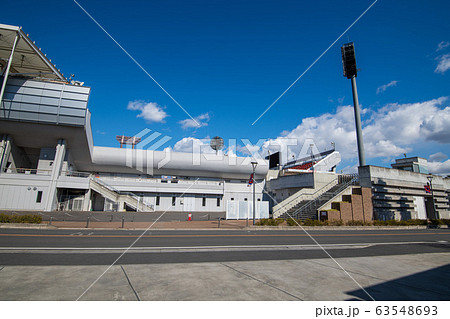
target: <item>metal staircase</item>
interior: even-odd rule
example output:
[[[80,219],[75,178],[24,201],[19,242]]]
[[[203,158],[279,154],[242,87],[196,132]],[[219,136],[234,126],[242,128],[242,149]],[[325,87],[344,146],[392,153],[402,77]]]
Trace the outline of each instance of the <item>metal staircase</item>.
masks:
[[[291,218],[303,220],[310,219],[317,220],[317,209],[325,204],[337,195],[341,193],[346,190],[350,186],[359,184],[359,179],[358,175],[346,175],[344,176],[340,176],[339,181],[337,185],[333,186],[313,199],[309,200],[302,201],[286,211],[281,217],[285,219]]]
[[[122,202],[129,206],[137,211],[154,211],[153,205],[149,205],[142,200],[141,198],[130,192],[122,192],[109,185],[100,179],[92,176],[90,178],[90,188],[104,197],[112,201],[117,203]]]

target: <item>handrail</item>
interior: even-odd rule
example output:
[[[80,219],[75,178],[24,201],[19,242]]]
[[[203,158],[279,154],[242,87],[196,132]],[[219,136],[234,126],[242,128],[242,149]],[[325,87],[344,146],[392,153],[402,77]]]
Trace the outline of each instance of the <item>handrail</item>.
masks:
[[[87,172],[69,171],[63,171],[61,174],[61,175],[71,177],[90,177],[91,175],[92,174]]]
[[[42,169],[36,168],[38,169],[28,168],[7,168],[5,173],[10,174],[20,174],[41,175],[47,175],[45,176],[51,175],[52,170],[50,169]],[[71,171],[67,170],[61,172],[61,176],[78,177],[88,177],[92,174],[85,172]]]
[[[151,208],[151,209],[155,209],[154,208],[152,204],[145,204],[143,200],[141,201],[140,197],[135,194],[131,192],[124,192],[119,190],[108,184],[99,178],[95,177],[92,175],[89,177],[95,182],[96,182],[109,190],[118,194],[119,195],[124,195],[132,197],[133,199],[137,201],[137,205],[142,204],[143,206],[147,206]]]
[[[10,174],[23,174],[42,175],[51,175],[52,170],[37,169],[25,168],[5,168],[5,172],[3,173]]]
[[[296,200],[301,196],[305,194],[302,193],[300,193],[306,189],[307,188],[303,188],[291,196],[292,197],[294,197],[291,200],[285,203],[283,201],[274,207],[274,208],[279,205],[283,205],[279,208],[274,211],[277,211],[288,205],[292,202]],[[306,194],[304,195],[313,196],[319,196],[321,195],[316,195],[325,188],[334,183],[336,183],[337,185],[338,179],[334,179],[328,183],[318,190],[311,194]],[[294,196],[297,195],[298,193],[298,196]]]
[[[348,175],[353,177],[352,178],[352,179],[347,182],[342,184],[342,186],[332,193],[331,194],[331,198],[332,198],[343,191],[349,186],[355,184],[355,182],[359,180],[359,176],[356,174]],[[309,207],[313,206],[313,204],[317,203],[326,192],[324,192],[316,198],[306,203],[290,215],[293,217],[298,217],[299,214],[305,210],[309,205]]]

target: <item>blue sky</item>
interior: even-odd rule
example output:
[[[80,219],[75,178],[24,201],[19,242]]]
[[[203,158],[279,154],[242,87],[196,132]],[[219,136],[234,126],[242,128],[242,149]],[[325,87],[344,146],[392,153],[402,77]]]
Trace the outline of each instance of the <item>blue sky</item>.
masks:
[[[450,174],[450,98],[450,31],[448,19],[450,3],[446,1],[394,1],[380,0],[263,116],[256,123],[251,125],[271,103],[284,92],[373,1],[234,1],[162,1],[77,1],[137,60],[202,127],[193,127],[188,115],[113,42],[72,0],[46,1],[17,0],[4,3],[0,15],[0,23],[20,25],[66,75],[75,74],[75,79],[92,88],[89,106],[91,111],[95,146],[118,146],[115,135],[134,135],[146,127],[173,138],[160,148],[171,147],[177,150],[187,150],[192,143],[208,143],[204,139],[218,135],[224,138],[226,144],[229,139],[246,139],[253,145],[260,139],[270,139],[272,143],[283,137],[298,139],[298,145],[289,151],[298,155],[305,138],[312,138],[320,150],[335,142],[344,159],[339,169],[351,171],[357,163],[350,80],[343,77],[340,53],[340,46],[349,40],[355,43],[359,73],[357,78],[368,164],[388,166],[394,158],[404,156],[423,156],[431,161],[430,169],[436,173]],[[239,142],[236,152],[245,153],[244,143]],[[274,148],[266,142],[264,151]]]

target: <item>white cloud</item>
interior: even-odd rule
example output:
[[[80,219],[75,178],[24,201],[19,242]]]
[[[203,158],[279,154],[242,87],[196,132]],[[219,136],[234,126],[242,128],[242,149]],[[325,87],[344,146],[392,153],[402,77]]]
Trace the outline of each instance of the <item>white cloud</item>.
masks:
[[[450,107],[446,107],[445,109],[437,111],[433,114],[429,115],[423,122],[421,126],[421,131],[426,134],[426,140],[429,140],[444,144],[450,143]]]
[[[204,154],[207,153],[215,153],[215,152],[210,146],[210,138],[200,139],[192,137],[186,137],[179,141],[174,145],[173,150],[177,152],[198,153]]]
[[[137,117],[142,117],[148,122],[160,122],[164,123],[164,119],[169,115],[163,110],[163,108],[156,103],[151,102],[147,103],[143,101],[129,101],[127,108],[129,110],[136,111],[140,111],[140,114],[137,115]]]
[[[367,115],[368,119],[363,122],[363,134],[365,151],[367,158],[386,158],[400,155],[411,152],[415,145],[420,145],[428,141],[433,141],[446,144],[450,144],[450,107],[440,107],[448,99],[440,98],[433,100],[419,103],[407,104],[390,104],[378,110],[363,109],[362,113]],[[353,106],[342,106],[334,113],[328,113],[315,117],[306,118],[294,129],[275,139],[269,140],[262,146],[262,154],[267,154],[267,150],[276,151],[281,149],[284,163],[293,154],[297,155],[306,155],[312,140],[320,151],[329,148],[332,141],[336,144],[336,148],[341,154],[343,160],[357,159],[357,150]]]
[[[450,143],[448,128],[450,124],[450,106],[443,109],[439,107],[448,99],[446,97],[433,100],[419,103],[407,104],[390,104],[374,112],[363,131],[367,139],[373,143],[383,140],[391,141],[395,146],[405,146],[417,144],[426,141],[435,141],[441,143]]]
[[[428,162],[428,168],[429,172],[434,174],[441,175],[450,175],[450,160],[447,160],[443,162]]]
[[[448,47],[449,45],[450,47],[450,42],[446,41],[441,41],[438,45],[438,49],[437,47],[436,52],[438,52]]]
[[[439,152],[434,154],[433,154],[429,156],[428,160],[431,162],[435,162],[442,161],[446,160],[448,157],[447,155],[441,152]]]
[[[397,85],[398,81],[392,81],[387,84],[381,86],[377,88],[377,89],[376,93],[379,94],[385,92],[387,88],[392,87]]]
[[[181,126],[181,128],[185,130],[189,128],[199,128],[205,126],[207,126],[210,119],[209,113],[205,113],[198,116],[193,119],[191,118],[183,120],[178,122]]]
[[[439,62],[435,70],[436,73],[444,73],[448,70],[450,69],[450,54],[446,54],[438,57],[437,59]]]

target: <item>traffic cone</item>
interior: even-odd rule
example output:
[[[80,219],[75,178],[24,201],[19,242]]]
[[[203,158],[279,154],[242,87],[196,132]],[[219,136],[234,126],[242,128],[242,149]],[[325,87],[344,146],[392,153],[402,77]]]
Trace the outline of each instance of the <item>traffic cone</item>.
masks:
[[[192,215],[190,212],[188,215],[188,221],[191,221],[192,219]]]

